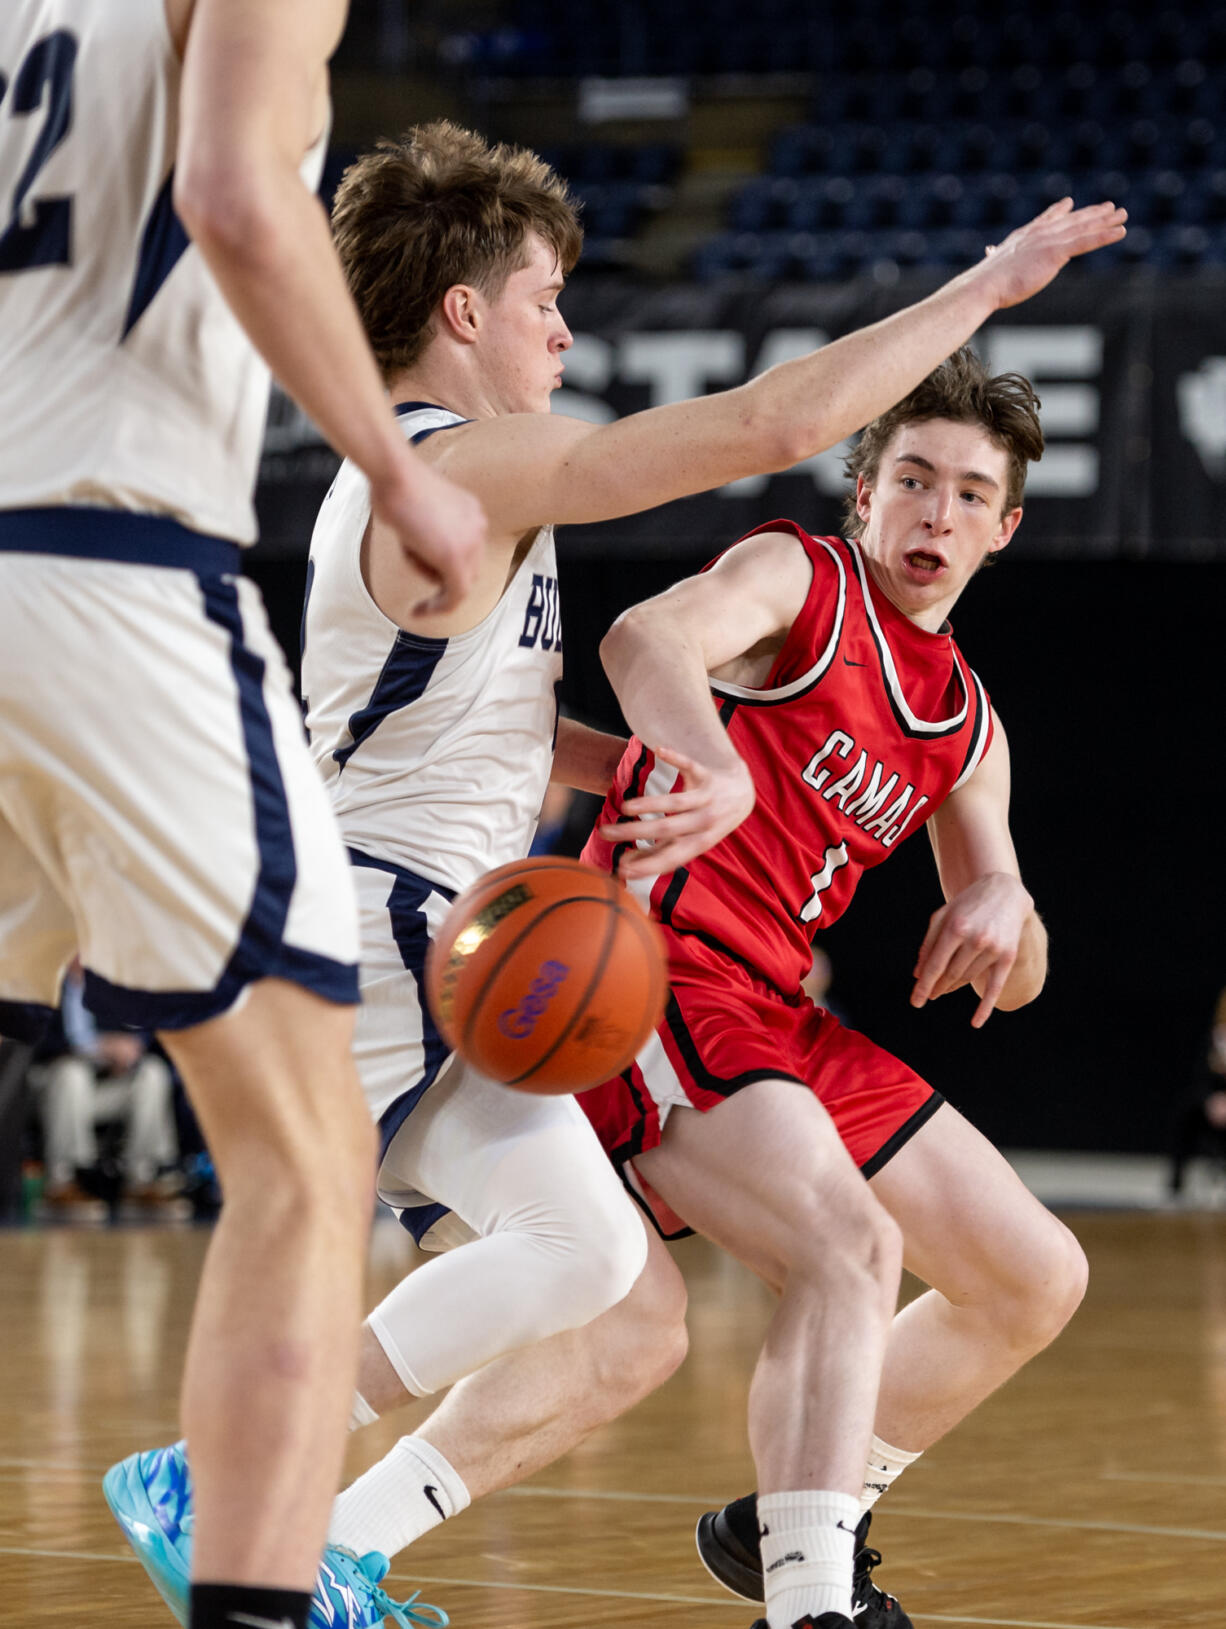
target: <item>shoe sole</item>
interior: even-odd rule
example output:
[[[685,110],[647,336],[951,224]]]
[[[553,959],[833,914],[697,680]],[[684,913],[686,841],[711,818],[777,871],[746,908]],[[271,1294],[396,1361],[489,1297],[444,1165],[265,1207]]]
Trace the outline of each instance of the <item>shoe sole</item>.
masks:
[[[743,1563],[730,1553],[720,1539],[715,1528],[718,1512],[705,1512],[699,1519],[695,1534],[695,1541],[700,1560],[712,1578],[730,1593],[746,1601],[760,1603],[764,1600],[764,1588],[761,1572]]]
[[[176,1553],[165,1538],[139,1472],[138,1455],[112,1466],[104,1476],[102,1486],[105,1499],[118,1524],[162,1599],[180,1624],[186,1625],[190,1579]]]

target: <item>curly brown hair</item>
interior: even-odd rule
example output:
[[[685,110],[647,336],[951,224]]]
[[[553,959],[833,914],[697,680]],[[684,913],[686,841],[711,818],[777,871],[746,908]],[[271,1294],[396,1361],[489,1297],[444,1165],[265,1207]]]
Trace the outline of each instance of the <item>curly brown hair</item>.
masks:
[[[414,128],[397,140],[383,139],[345,171],[334,201],[331,221],[337,250],[373,350],[385,377],[414,364],[431,337],[433,317],[448,287],[465,282],[495,300],[511,274],[528,263],[527,235],[534,232],[554,249],[563,276],[570,273],[583,245],[576,204],[563,181],[538,157],[527,149],[491,143],[449,121],[441,120]]]
[[[1028,463],[1041,459],[1045,444],[1039,417],[1040,402],[1029,380],[1014,372],[991,376],[981,360],[969,346],[963,346],[937,367],[909,395],[868,424],[844,462],[844,473],[854,483],[844,511],[848,536],[859,537],[865,528],[856,508],[855,480],[861,476],[870,487],[876,480],[882,457],[893,435],[903,426],[936,418],[981,425],[995,445],[1007,453],[1008,473],[1002,515],[1021,504]]]

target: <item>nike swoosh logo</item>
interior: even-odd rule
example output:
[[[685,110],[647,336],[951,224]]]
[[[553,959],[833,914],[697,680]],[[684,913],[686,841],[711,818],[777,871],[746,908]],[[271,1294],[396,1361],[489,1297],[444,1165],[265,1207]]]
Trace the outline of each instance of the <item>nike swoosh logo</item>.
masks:
[[[284,1617],[278,1620],[273,1620],[266,1617],[250,1615],[242,1612],[229,1612],[227,1616],[227,1621],[232,1624],[250,1626],[250,1629],[295,1629],[290,1617]]]
[[[424,1495],[436,1510],[441,1520],[446,1520],[446,1515],[437,1496],[438,1488],[434,1485],[424,1485],[422,1490]]]
[[[854,661],[844,656],[843,661],[845,665],[861,668],[867,667],[867,664]]]

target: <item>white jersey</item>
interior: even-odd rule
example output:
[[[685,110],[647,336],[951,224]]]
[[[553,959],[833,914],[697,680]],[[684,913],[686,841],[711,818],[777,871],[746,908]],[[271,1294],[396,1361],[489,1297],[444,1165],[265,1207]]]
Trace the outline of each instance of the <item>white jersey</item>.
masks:
[[[360,551],[371,513],[366,477],[346,461],[321,508],[312,539],[303,627],[303,685],[313,754],[324,777],[347,845],[455,890],[463,889],[488,870],[528,854],[551,770],[563,656],[553,527],[540,528],[496,606],[480,624],[459,636],[431,638],[404,633],[376,607],[361,576]],[[465,421],[438,407],[408,404],[397,411],[410,440]]]
[[[246,543],[257,535],[252,499],[267,410],[268,373],[174,214],[171,195],[177,135],[180,65],[167,27],[163,0],[5,0],[0,9],[0,150],[0,220],[0,509],[72,505],[115,508],[170,516],[191,529]],[[325,138],[321,137],[303,162],[302,176],[313,189],[321,171]]]

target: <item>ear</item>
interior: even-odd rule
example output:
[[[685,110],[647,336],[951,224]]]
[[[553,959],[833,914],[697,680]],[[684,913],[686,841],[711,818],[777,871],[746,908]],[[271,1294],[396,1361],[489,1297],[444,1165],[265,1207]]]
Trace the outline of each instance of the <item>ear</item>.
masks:
[[[856,512],[862,523],[867,524],[869,518],[871,506],[872,489],[862,474],[858,475],[856,483]]]
[[[1020,506],[1003,513],[996,533],[989,546],[989,553],[996,553],[1003,549],[1009,542],[1022,518],[1023,511]]]
[[[446,290],[439,308],[439,330],[461,344],[472,344],[478,339],[482,320],[478,292],[469,285],[455,284]]]

